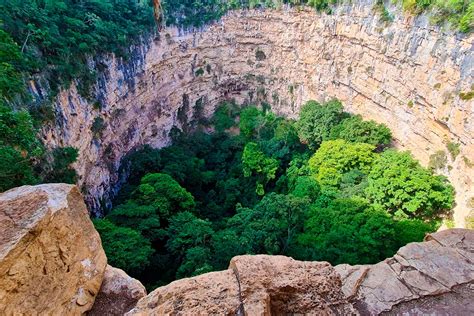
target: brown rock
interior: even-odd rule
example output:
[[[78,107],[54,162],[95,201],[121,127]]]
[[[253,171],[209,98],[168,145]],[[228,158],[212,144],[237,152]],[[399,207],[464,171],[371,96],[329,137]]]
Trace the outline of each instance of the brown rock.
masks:
[[[90,220],[80,192],[75,186],[63,184],[50,184],[35,186],[23,186],[0,194],[0,315],[35,315],[39,314],[78,315],[90,309],[98,292],[106,265],[106,259],[99,236]]]
[[[122,315],[131,310],[142,297],[146,296],[146,290],[141,282],[129,276],[122,270],[107,265],[105,272],[103,281],[99,292],[96,298],[92,309],[88,312],[88,316],[118,315]]]
[[[464,302],[461,310],[474,313],[473,293],[470,285],[474,280],[474,266],[473,261],[474,231],[463,229],[455,229],[428,235],[424,243],[412,243],[400,249],[393,257],[372,266],[359,266],[339,265],[335,267],[343,280],[343,290],[346,296],[362,314],[376,315],[383,312],[404,311],[410,311],[414,313],[432,313],[448,311],[450,307],[456,307],[458,302]],[[470,303],[468,297],[469,289],[471,289]],[[419,300],[420,306],[416,305]]]
[[[235,275],[232,270],[224,270],[226,271],[212,272],[192,278],[183,279],[173,282],[166,286],[158,288],[145,297],[140,300],[135,308],[125,315],[166,315],[170,314],[187,315],[237,315],[241,310],[241,304],[238,285]]]
[[[346,314],[354,311],[351,305],[347,303],[341,290],[341,283],[338,275],[328,263],[322,262],[305,262],[297,261],[287,257],[262,255],[252,256],[246,256],[233,257],[228,270],[206,274],[193,278],[178,280],[164,287],[159,288],[140,300],[136,308],[130,311],[127,315],[155,315],[170,314],[193,315],[256,315],[314,314],[321,315]]]
[[[235,256],[230,263],[230,267],[238,277],[244,309],[247,315],[266,315],[309,314],[328,315],[335,313],[339,314],[350,311],[351,307],[347,302],[341,290],[341,282],[339,276],[331,265],[326,262],[311,262],[297,261],[289,257],[261,255],[251,256]]]

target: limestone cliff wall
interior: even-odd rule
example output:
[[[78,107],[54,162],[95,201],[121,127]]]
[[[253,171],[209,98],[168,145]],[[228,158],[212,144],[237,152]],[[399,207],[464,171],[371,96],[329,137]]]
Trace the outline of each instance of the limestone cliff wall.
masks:
[[[158,35],[131,50],[131,59],[127,62],[112,58],[106,62],[107,69],[98,82],[97,92],[103,106],[98,110],[89,102],[80,97],[74,87],[59,94],[56,106],[58,116],[54,127],[44,129],[44,139],[49,145],[73,146],[79,149],[80,155],[76,166],[87,202],[92,210],[97,210],[113,195],[120,159],[130,150],[145,143],[159,148],[169,143],[168,133],[173,125],[181,125],[192,120],[197,104],[203,104],[204,114],[209,115],[218,101],[235,98],[239,102],[255,102],[265,100],[271,103],[275,112],[292,117],[296,115],[302,103],[309,99],[323,100],[336,97],[342,100],[347,110],[386,124],[392,129],[397,147],[410,150],[426,165],[430,155],[439,150],[447,151],[446,144],[450,142],[459,143],[461,152],[455,159],[449,158],[449,164],[444,171],[457,190],[455,217],[457,227],[462,225],[469,211],[468,202],[473,195],[474,165],[474,101],[460,99],[460,93],[474,89],[474,37],[450,33],[429,25],[426,17],[414,18],[396,14],[393,22],[384,24],[373,10],[373,0],[360,0],[338,7],[332,15],[320,14],[310,10],[292,9],[232,12],[217,23],[198,31],[184,32],[174,28],[165,29]],[[94,136],[91,127],[97,117],[103,118],[104,128],[101,134]]]

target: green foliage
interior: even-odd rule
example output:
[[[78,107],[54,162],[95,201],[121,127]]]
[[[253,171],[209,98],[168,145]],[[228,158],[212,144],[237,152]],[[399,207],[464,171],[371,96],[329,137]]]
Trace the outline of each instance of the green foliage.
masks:
[[[29,184],[33,184],[37,182],[31,165],[27,157],[22,156],[22,154],[18,151],[12,147],[8,146],[4,146],[0,145],[0,193],[14,187]]]
[[[195,75],[197,77],[204,75],[204,70],[201,68],[200,68],[196,70]]]
[[[385,5],[383,0],[377,0],[377,1],[374,7],[376,11],[380,14],[381,18],[381,21],[385,22],[389,22],[393,21],[393,17],[387,9]]]
[[[91,125],[91,130],[95,138],[100,138],[104,129],[105,129],[105,122],[103,118],[101,117],[96,117],[93,122],[92,127]]]
[[[448,142],[446,146],[450,154],[452,159],[455,160],[458,155],[459,155],[460,151],[460,144],[458,143],[452,142]]]
[[[295,125],[301,141],[307,144],[311,149],[316,149],[322,141],[329,138],[331,129],[339,123],[343,119],[342,105],[339,101],[334,100],[324,104],[320,104],[315,101],[308,101],[301,109],[299,119]]]
[[[157,240],[164,236],[165,233],[161,227],[160,217],[155,208],[151,205],[141,205],[133,200],[129,200],[124,204],[118,205],[107,215],[107,219],[119,226],[128,227],[137,231],[146,238],[151,241]]]
[[[255,254],[263,253],[274,254],[286,254],[289,248],[295,240],[297,233],[302,229],[304,215],[308,204],[308,200],[290,195],[284,195],[273,193],[268,193],[253,209],[247,208],[237,208],[237,214],[230,218],[227,224],[228,229],[233,232],[237,238],[232,241],[235,245],[241,245],[235,249],[238,249],[243,246],[244,250],[248,253]]]
[[[43,162],[42,166],[44,175],[42,181],[48,183],[65,183],[74,184],[77,179],[77,175],[75,170],[70,165],[75,162],[78,156],[78,149],[71,147],[59,148],[59,147],[54,149],[45,156],[44,160],[52,160],[53,163]]]
[[[19,48],[8,33],[0,29],[0,102],[11,99],[15,95],[22,92],[24,88],[21,71],[22,69],[22,65],[25,61],[22,56]]]
[[[404,9],[415,14],[419,14],[428,10],[432,16],[433,22],[439,24],[446,22],[451,24],[461,32],[468,33],[474,29],[474,2],[467,0],[401,0]]]
[[[196,216],[189,212],[181,212],[170,218],[169,226],[167,230],[169,239],[166,245],[167,249],[173,254],[177,256],[184,256],[189,249],[200,246],[201,247],[206,246],[209,242],[211,237],[214,232],[209,221],[197,218]]]
[[[154,252],[149,241],[142,236],[136,231],[132,229],[115,225],[107,219],[98,219],[93,221],[95,227],[101,236],[102,244],[107,256],[108,263],[115,267],[136,273],[142,271],[150,262],[151,256]]]
[[[194,210],[195,204],[193,196],[183,188],[170,176],[166,174],[154,173],[156,174],[148,174],[142,178],[141,183],[133,194],[134,200],[143,205],[149,205],[153,206],[160,216],[165,218],[178,212],[188,210]]]
[[[211,120],[211,123],[214,127],[217,132],[222,132],[230,128],[235,125],[235,122],[233,114],[233,108],[231,104],[225,103],[218,106]]]
[[[8,32],[17,43],[22,43],[23,54],[28,61],[26,67],[29,74],[41,71],[49,80],[51,86],[55,91],[61,84],[68,84],[76,78],[83,78],[82,84],[88,85],[95,80],[87,65],[88,56],[95,56],[112,52],[122,56],[126,56],[129,45],[150,29],[154,22],[151,4],[146,1],[109,0],[84,2],[71,0],[35,1],[5,0],[0,5],[0,19],[3,23],[4,30]],[[87,86],[82,89],[88,91]]]
[[[309,161],[309,167],[312,174],[323,188],[332,189],[338,188],[341,183],[344,174],[353,170],[359,170],[364,173],[368,173],[377,155],[373,152],[375,148],[373,145],[361,143],[349,143],[343,140],[335,140],[323,142],[317,152],[313,155]]]
[[[276,172],[278,168],[279,164],[278,160],[267,156],[261,151],[257,143],[250,142],[245,146],[242,157],[242,169],[245,177],[249,177],[252,175],[257,175],[258,177],[257,194],[262,195],[264,194],[263,186],[269,181],[275,178]]]
[[[434,171],[445,168],[448,162],[446,153],[444,150],[440,150],[434,153],[435,154],[430,155],[429,168]]]
[[[391,131],[383,124],[378,124],[373,121],[364,121],[360,115],[358,115],[342,120],[341,123],[332,128],[330,138],[333,139],[342,139],[349,142],[366,143],[381,147],[388,146],[390,143],[392,138]]]
[[[312,208],[305,223],[304,232],[300,235],[298,240],[301,245],[305,247],[307,252],[306,257],[311,260],[327,260],[333,264],[347,263],[352,264],[366,264],[376,262],[392,255],[396,249],[396,235],[393,222],[389,215],[382,211],[377,211],[372,207],[364,202],[353,200],[334,200],[327,208]]]
[[[269,106],[240,108],[232,104],[221,104],[210,121],[201,121],[191,133],[173,132],[173,145],[160,149],[143,148],[128,155],[121,167],[123,174],[130,173],[130,177],[112,211],[104,219],[116,226],[132,230],[151,244],[154,252],[141,270],[131,272],[153,286],[169,282],[174,279],[226,268],[234,255],[263,253],[288,255],[302,260],[327,260],[333,263],[373,263],[392,255],[400,247],[409,242],[422,240],[425,234],[437,229],[438,220],[453,204],[453,191],[443,178],[434,176],[413,160],[403,161],[404,153],[380,152],[390,141],[390,133],[385,127],[342,112],[342,105],[334,100],[327,107],[313,103],[309,112],[316,114],[317,120],[304,116],[304,124],[278,117],[269,112]],[[313,137],[319,133],[314,152],[301,142],[298,135],[302,130]],[[321,122],[331,130],[322,136]],[[404,216],[404,210],[414,206],[416,210]],[[340,139],[323,140],[332,137]]]
[[[260,132],[265,125],[266,121],[265,114],[256,108],[257,107],[250,106],[243,109],[240,114],[240,118],[239,123],[240,133],[247,138],[259,137]]]
[[[454,190],[445,177],[441,176],[434,176],[431,172],[424,168],[416,161],[412,157],[408,152],[397,152],[393,150],[388,150],[379,156],[374,162],[368,177],[368,186],[365,191],[369,200],[399,218],[438,219],[448,215],[454,203]]]

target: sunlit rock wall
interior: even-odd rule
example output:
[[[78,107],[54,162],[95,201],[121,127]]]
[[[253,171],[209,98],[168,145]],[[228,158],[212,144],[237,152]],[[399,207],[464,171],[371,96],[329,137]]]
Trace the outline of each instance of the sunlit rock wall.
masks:
[[[102,104],[101,109],[94,109],[93,103],[80,97],[74,87],[60,94],[56,103],[57,117],[54,127],[44,129],[44,138],[49,145],[74,146],[81,152],[76,166],[87,202],[92,211],[97,212],[109,202],[117,187],[120,159],[132,149],[143,144],[161,147],[169,143],[168,133],[173,125],[182,126],[193,121],[202,105],[204,115],[210,115],[218,102],[227,99],[250,103],[266,101],[272,104],[275,113],[295,117],[301,105],[309,99],[323,100],[333,98],[342,100],[347,110],[388,125],[392,129],[397,147],[409,150],[426,165],[434,152],[442,150],[448,154],[449,163],[441,172],[447,175],[457,190],[455,215],[456,225],[461,227],[470,210],[469,201],[474,195],[474,100],[462,100],[459,95],[474,89],[474,37],[447,32],[429,25],[427,17],[407,17],[390,7],[395,16],[393,23],[383,23],[373,8],[373,0],[360,0],[338,7],[331,16],[306,9],[289,9],[258,11],[236,11],[204,29],[185,32],[171,27],[131,49],[129,61],[112,58],[104,62],[108,68],[97,83],[97,94]],[[447,150],[447,142],[460,143],[460,154],[453,160]],[[103,119],[103,131],[95,135],[90,129],[98,116]]]

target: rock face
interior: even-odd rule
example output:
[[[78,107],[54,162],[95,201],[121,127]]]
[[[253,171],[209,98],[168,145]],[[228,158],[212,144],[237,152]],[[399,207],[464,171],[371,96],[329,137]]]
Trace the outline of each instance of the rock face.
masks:
[[[445,231],[427,236],[426,241],[422,243],[412,243],[400,249],[394,257],[374,265],[357,266],[341,265],[334,267],[324,262],[300,262],[287,257],[262,255],[252,256],[239,256],[232,259],[228,270],[210,273],[192,278],[179,280],[157,289],[139,301],[136,307],[126,315],[154,315],[171,314],[194,315],[273,315],[300,314],[323,315],[358,315],[399,314],[406,313],[410,315],[435,314],[472,315],[474,311],[474,231],[458,229]]]
[[[292,117],[296,115],[302,103],[310,99],[322,100],[336,97],[343,101],[347,110],[388,125],[394,133],[396,147],[410,150],[426,165],[431,154],[441,150],[448,155],[448,164],[438,171],[449,176],[456,189],[455,225],[463,226],[464,219],[472,206],[468,203],[473,196],[474,162],[474,101],[461,99],[460,94],[474,89],[474,38],[447,32],[429,25],[427,17],[410,18],[393,7],[387,8],[396,15],[394,21],[385,25],[373,9],[375,0],[355,0],[337,7],[331,15],[319,14],[313,10],[295,9],[232,12],[217,23],[200,30],[186,32],[173,28],[164,29],[160,34],[131,49],[131,59],[127,64],[113,57],[103,63],[109,68],[99,79],[97,92],[101,105],[100,109],[79,96],[75,87],[60,93],[56,104],[57,120],[53,127],[44,130],[45,143],[55,146],[73,146],[80,150],[76,168],[80,176],[79,185],[83,185],[87,203],[93,211],[98,211],[112,196],[119,180],[117,173],[121,158],[130,150],[144,144],[160,147],[169,143],[168,133],[173,125],[187,126],[200,115],[210,115],[218,101],[229,99],[250,103],[268,101],[277,113]],[[449,155],[447,142],[460,145],[460,155]],[[31,93],[41,95],[41,90],[32,84]],[[91,131],[94,121],[99,124]]]
[[[62,184],[50,184],[35,186],[23,186],[0,194],[0,315],[79,315],[90,309],[99,290],[106,265],[106,259],[99,236],[88,216],[87,210],[80,192],[75,186]]]
[[[375,315],[392,310],[395,306],[398,311],[413,313],[431,313],[449,309],[459,315],[474,314],[474,304],[472,300],[474,296],[474,230],[450,230],[428,235],[424,243],[413,243],[401,248],[394,257],[374,265],[358,266],[340,265],[335,267],[343,279],[343,290],[346,296],[361,313]],[[420,299],[424,297],[423,304],[410,301]],[[470,291],[466,298],[461,288]],[[433,296],[438,296],[433,302],[427,303]],[[466,301],[466,304],[458,305],[457,301]]]
[[[106,315],[111,316],[115,315],[120,316],[132,309],[141,298],[147,295],[145,288],[139,281],[129,276],[122,270],[107,265],[105,272],[103,281],[99,292],[96,298],[92,309],[86,314],[89,316],[101,316]]]
[[[141,300],[136,307],[126,315],[158,315],[171,314],[194,315],[279,315],[312,313],[320,315],[341,314],[348,314],[354,311],[351,305],[346,301],[341,288],[341,282],[337,273],[328,263],[314,262],[300,262],[287,257],[279,256],[259,255],[255,256],[239,256],[232,259],[229,270],[209,273],[193,278],[176,281],[167,286],[159,288]]]

